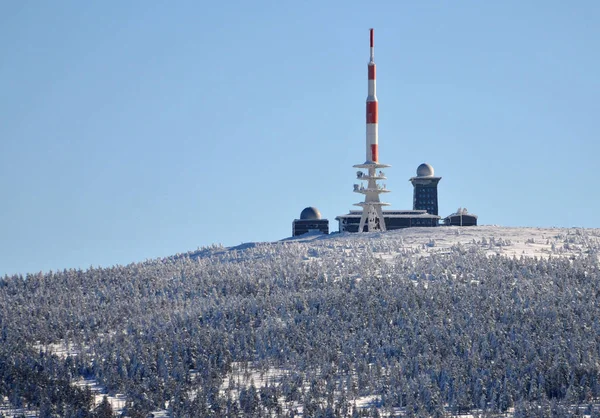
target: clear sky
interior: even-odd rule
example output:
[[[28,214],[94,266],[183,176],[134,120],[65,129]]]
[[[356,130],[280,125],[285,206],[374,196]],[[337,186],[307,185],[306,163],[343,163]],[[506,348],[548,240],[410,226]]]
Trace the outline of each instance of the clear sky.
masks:
[[[305,206],[316,206],[337,231],[336,215],[347,213],[362,196],[352,192],[356,171],[351,165],[364,162],[369,27],[374,27],[378,84],[380,161],[393,166],[387,170],[389,194],[384,196],[394,210],[412,208],[412,187],[408,180],[421,162],[429,162],[442,179],[439,186],[440,215],[447,215],[462,206],[479,215],[480,223],[516,226],[600,227],[600,187],[597,183],[600,113],[600,1],[584,1],[321,1],[129,1],[77,2],[4,2],[0,4],[0,275],[121,264],[184,252],[217,242],[227,246],[253,241],[271,241],[291,236],[291,223]]]

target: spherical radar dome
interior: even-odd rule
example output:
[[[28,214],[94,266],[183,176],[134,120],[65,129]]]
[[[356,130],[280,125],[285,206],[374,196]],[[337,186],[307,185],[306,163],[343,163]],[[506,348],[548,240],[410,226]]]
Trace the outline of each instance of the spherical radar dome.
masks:
[[[434,170],[432,166],[427,163],[423,163],[417,167],[417,176],[420,177],[430,177],[434,176]]]
[[[300,219],[303,220],[317,220],[321,219],[321,215],[318,209],[314,207],[307,207],[301,212]]]

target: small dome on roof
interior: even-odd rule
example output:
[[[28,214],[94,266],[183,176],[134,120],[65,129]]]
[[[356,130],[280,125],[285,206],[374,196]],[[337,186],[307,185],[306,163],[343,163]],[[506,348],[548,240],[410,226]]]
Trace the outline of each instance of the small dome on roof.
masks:
[[[321,215],[318,209],[314,207],[307,207],[301,212],[300,219],[303,220],[317,220],[321,219]]]
[[[427,163],[423,163],[417,167],[417,176],[420,177],[430,177],[434,176],[434,170],[432,166]]]

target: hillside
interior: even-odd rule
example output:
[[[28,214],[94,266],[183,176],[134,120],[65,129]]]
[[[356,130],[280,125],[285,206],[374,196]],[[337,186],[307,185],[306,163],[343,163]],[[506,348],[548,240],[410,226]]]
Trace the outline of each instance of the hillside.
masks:
[[[309,416],[390,415],[497,414],[565,416],[579,411],[597,415],[600,392],[600,229],[512,228],[486,226],[467,228],[419,228],[364,235],[313,235],[271,243],[251,243],[229,248],[214,246],[175,256],[122,266],[0,278],[0,397],[5,397],[5,407],[20,408],[47,416],[90,416],[95,403],[91,383],[121,402],[112,405],[128,416],[144,416],[152,410],[167,416],[280,416],[291,414]]]

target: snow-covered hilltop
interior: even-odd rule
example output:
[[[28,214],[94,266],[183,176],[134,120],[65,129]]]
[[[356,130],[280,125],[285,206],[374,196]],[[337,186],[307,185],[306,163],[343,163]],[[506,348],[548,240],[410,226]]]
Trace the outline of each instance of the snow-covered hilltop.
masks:
[[[467,227],[410,228],[382,233],[366,234],[334,234],[327,236],[319,234],[301,236],[291,239],[298,242],[311,242],[316,246],[333,247],[341,245],[347,240],[364,244],[366,248],[393,247],[392,253],[411,253],[417,256],[445,253],[453,246],[462,246],[466,251],[481,250],[490,255],[545,257],[553,255],[570,256],[600,252],[600,229],[562,228],[535,228],[488,226]],[[325,240],[330,243],[320,244],[319,240]]]
[[[0,278],[0,395],[7,405],[56,416],[86,416],[94,406],[94,395],[83,382],[92,382],[120,402],[118,408],[128,416],[143,416],[153,410],[165,416],[326,416],[375,415],[436,416],[461,413],[509,413],[518,416],[568,414],[578,411],[597,415],[600,395],[600,229],[511,228],[486,226],[462,228],[414,228],[383,233],[312,235],[270,243],[251,243],[229,248],[214,246],[175,256],[123,266]]]

